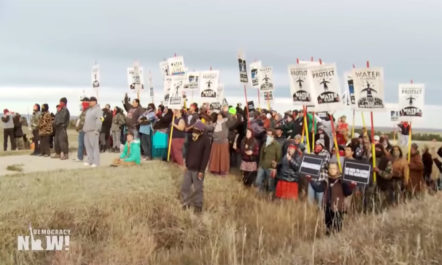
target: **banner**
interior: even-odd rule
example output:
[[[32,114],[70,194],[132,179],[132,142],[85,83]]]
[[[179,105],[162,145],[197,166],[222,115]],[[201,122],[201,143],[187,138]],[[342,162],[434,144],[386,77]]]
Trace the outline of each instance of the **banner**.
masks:
[[[100,78],[99,65],[95,64],[92,68],[91,77],[92,82],[92,86],[94,89],[98,89],[100,86]]]
[[[169,73],[169,66],[167,61],[161,61],[159,64],[160,70],[163,76],[163,77],[171,75]]]
[[[400,116],[406,118],[411,117],[409,118],[423,117],[424,96],[424,92],[425,88],[424,84],[399,84],[399,102]]]
[[[171,81],[171,86],[169,96],[169,102],[168,107],[171,109],[182,109],[184,104],[183,89],[185,80],[185,76],[172,76]]]
[[[241,58],[238,58],[239,69],[240,77],[240,82],[246,84],[248,83],[248,79],[247,70],[246,61],[245,59],[240,57]]]
[[[217,100],[217,96],[219,81],[219,71],[214,70],[216,71],[205,71],[200,73],[200,92],[201,102],[203,103],[207,102],[209,103],[216,102]]]
[[[174,56],[176,57],[172,57],[167,60],[168,65],[168,69],[169,75],[184,75],[185,73],[185,71],[184,60],[182,56]]]
[[[258,72],[259,83],[259,87],[260,91],[272,91],[274,90],[274,86],[273,77],[272,67],[261,67]]]
[[[198,72],[187,72],[184,87],[185,90],[194,90],[198,89],[199,91],[199,81],[200,73]]]
[[[163,105],[167,106],[169,103],[169,96],[171,91],[172,83],[172,77],[170,76],[165,76],[163,82],[164,100]]]
[[[360,184],[367,185],[369,182],[371,174],[371,168],[372,168],[370,163],[362,161],[345,159],[344,161],[343,170],[343,180],[346,181],[353,181]]]
[[[127,70],[128,84],[130,91],[138,91],[144,89],[144,75],[143,68],[138,66],[133,66],[135,67],[129,67]]]
[[[304,153],[303,158],[301,163],[299,172],[300,172],[302,176],[306,176],[309,175],[314,179],[318,179],[320,176],[321,169],[325,161],[325,157],[320,156],[311,154],[305,154]]]
[[[354,92],[357,110],[368,111],[382,110],[385,108],[384,103],[384,91],[383,68],[381,67],[373,67],[367,68],[353,69],[351,76],[353,78],[354,88]]]
[[[290,87],[292,97],[294,104],[305,105],[313,105],[315,101],[314,102],[315,94],[313,89],[312,77],[309,65],[305,64],[297,64],[295,65],[289,65],[288,68]]]
[[[337,73],[335,64],[329,64],[327,65],[323,65],[312,67],[311,69],[313,84],[313,89],[315,92],[314,104],[315,106],[315,111],[327,111],[332,112],[342,107],[341,96],[340,98],[339,91],[340,91]]]
[[[259,70],[262,66],[262,65],[261,61],[255,61],[257,62],[252,62],[250,65],[251,77],[252,87],[257,88],[259,88],[259,80],[258,76],[259,74]]]

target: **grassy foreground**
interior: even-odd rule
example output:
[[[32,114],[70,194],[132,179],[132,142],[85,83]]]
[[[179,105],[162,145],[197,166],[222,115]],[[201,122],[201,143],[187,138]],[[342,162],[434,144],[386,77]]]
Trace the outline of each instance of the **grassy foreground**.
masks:
[[[182,210],[178,199],[182,170],[177,167],[161,162],[154,162],[135,168],[105,168],[43,173],[19,174],[0,178],[0,264],[225,264],[440,264],[442,260],[442,196],[438,195],[425,197],[377,215],[347,216],[343,233],[329,237],[324,236],[323,218],[318,209],[301,202],[272,202],[255,194],[254,190],[245,190],[234,175],[223,178],[208,175],[205,181],[205,201],[204,212],[200,215]],[[71,229],[70,251],[54,252],[17,252],[17,235],[28,235],[27,227],[30,222],[34,228]]]

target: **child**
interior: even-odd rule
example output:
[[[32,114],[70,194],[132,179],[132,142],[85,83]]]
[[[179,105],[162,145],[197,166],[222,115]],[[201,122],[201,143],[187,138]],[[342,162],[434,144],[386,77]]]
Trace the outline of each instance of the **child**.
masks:
[[[324,192],[323,199],[323,203],[325,214],[325,223],[327,227],[327,232],[325,233],[329,236],[331,232],[339,232],[342,227],[342,217],[345,209],[345,205],[344,201],[345,197],[351,195],[354,187],[356,187],[356,182],[349,183],[342,181],[338,168],[337,162],[330,162],[328,169],[328,179],[321,181],[311,182],[313,189],[317,192]],[[309,181],[311,180],[311,176],[306,176]]]
[[[141,158],[140,141],[139,139],[134,139],[134,135],[133,132],[129,131],[127,135],[127,140],[125,144],[123,153],[120,156],[120,158],[114,160],[114,161],[111,166],[116,167],[122,165],[124,166],[128,166],[139,165],[140,163]]]

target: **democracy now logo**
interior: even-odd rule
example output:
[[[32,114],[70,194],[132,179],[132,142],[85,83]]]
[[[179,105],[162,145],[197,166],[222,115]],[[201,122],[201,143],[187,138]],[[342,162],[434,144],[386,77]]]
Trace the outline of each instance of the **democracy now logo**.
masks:
[[[69,250],[70,238],[70,230],[66,229],[33,229],[31,225],[29,225],[29,231],[30,235],[22,236],[18,236],[17,241],[17,246],[19,251],[65,251]],[[46,241],[43,247],[43,241]]]

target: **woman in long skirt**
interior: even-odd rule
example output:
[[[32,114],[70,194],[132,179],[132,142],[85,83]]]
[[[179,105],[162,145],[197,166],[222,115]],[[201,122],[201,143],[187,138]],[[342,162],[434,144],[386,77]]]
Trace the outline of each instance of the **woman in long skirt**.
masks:
[[[229,173],[230,165],[230,158],[228,137],[229,131],[229,127],[233,123],[230,114],[225,111],[217,114],[217,118],[216,122],[212,125],[213,129],[213,141],[211,151],[209,167],[209,171],[214,174],[225,175]]]

